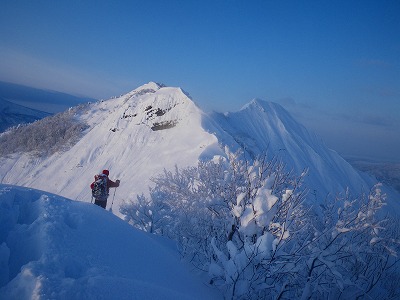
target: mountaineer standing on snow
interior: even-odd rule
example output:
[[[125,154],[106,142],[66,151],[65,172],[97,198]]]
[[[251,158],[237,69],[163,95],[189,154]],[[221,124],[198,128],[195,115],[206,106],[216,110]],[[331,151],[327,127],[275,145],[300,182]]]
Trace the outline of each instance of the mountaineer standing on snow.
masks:
[[[92,196],[95,200],[95,204],[105,209],[107,204],[107,199],[109,195],[109,189],[112,187],[118,187],[120,183],[120,180],[117,180],[114,182],[108,178],[109,174],[109,170],[104,170],[103,169],[102,174],[95,175],[95,180],[90,186],[92,190]]]

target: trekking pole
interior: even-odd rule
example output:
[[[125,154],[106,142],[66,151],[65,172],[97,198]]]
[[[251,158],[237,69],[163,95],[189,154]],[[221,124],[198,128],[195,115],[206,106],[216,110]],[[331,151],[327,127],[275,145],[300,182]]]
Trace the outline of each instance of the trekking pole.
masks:
[[[112,203],[110,209],[111,211],[112,209],[113,203],[115,198],[116,190],[118,188],[115,187],[113,195]]]

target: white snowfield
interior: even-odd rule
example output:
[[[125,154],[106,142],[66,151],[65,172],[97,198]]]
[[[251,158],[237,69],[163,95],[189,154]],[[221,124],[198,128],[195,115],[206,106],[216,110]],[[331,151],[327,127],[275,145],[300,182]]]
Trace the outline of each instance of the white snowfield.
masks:
[[[178,253],[172,243],[155,236],[139,231],[111,213],[97,206],[77,201],[73,201],[53,194],[26,188],[4,185],[0,185],[0,299],[128,299],[223,299],[216,290],[210,288],[185,265],[181,262]]]
[[[147,193],[151,182],[150,178],[162,173],[164,169],[173,170],[175,166],[182,168],[196,165],[199,159],[210,159],[217,155],[225,155],[223,150],[227,145],[233,152],[242,147],[247,153],[248,158],[267,150],[270,156],[279,155],[289,167],[299,174],[308,169],[306,181],[312,200],[323,201],[327,194],[342,191],[347,187],[358,193],[373,185],[370,179],[360,174],[335,152],[329,149],[319,140],[298,123],[280,105],[255,99],[236,113],[215,113],[207,114],[201,111],[182,89],[164,86],[151,82],[119,97],[91,104],[77,114],[76,118],[87,123],[88,127],[80,141],[67,151],[56,153],[49,157],[34,157],[27,153],[15,154],[0,159],[0,173],[1,183],[37,188],[76,200],[87,202],[91,202],[91,192],[89,186],[95,175],[105,169],[110,170],[110,180],[121,179],[121,185],[117,190],[111,189],[107,209],[111,206],[114,198],[113,212],[120,216],[119,207],[124,201],[135,200],[138,194]]]

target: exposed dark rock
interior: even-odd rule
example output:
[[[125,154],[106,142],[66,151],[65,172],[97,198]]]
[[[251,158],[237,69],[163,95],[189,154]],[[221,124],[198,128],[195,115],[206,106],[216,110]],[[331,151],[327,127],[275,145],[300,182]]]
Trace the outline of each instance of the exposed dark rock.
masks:
[[[171,120],[173,121],[168,121],[158,122],[154,123],[152,127],[150,128],[154,131],[163,130],[172,128],[176,126],[178,122],[175,120]]]

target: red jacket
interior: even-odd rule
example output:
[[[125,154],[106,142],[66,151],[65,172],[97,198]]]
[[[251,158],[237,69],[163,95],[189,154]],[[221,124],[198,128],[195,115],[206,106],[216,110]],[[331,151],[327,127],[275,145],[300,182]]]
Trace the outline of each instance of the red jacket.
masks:
[[[107,193],[109,193],[109,189],[112,187],[119,187],[119,180],[118,180],[115,182],[109,179],[107,175]],[[91,188],[92,189],[93,189],[94,185],[95,182],[92,182],[90,186]],[[95,178],[96,181],[96,177],[99,175],[96,175]]]

